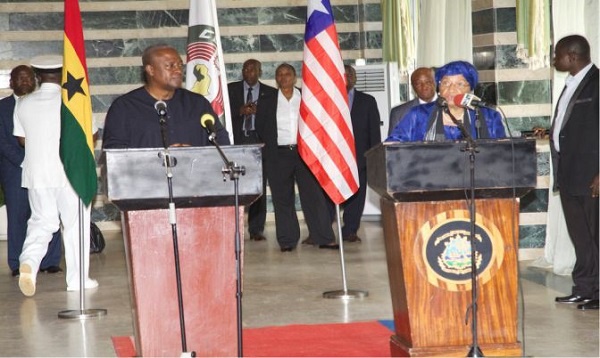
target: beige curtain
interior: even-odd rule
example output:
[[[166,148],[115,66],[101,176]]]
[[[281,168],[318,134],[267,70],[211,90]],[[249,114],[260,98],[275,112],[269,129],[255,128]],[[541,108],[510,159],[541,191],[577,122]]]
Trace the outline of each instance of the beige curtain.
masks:
[[[414,69],[415,59],[415,40],[413,34],[413,23],[419,19],[412,19],[412,5],[415,1],[407,0],[381,0],[382,18],[383,32],[382,36],[383,48],[383,60],[390,62],[397,62],[400,74],[406,74]]]
[[[584,12],[585,34],[588,39],[590,43],[591,49],[591,56],[592,60],[596,65],[600,65],[600,20],[599,22],[600,14],[600,2],[597,0],[585,0],[584,7]]]
[[[409,74],[417,67],[428,66],[439,66],[454,60],[464,60],[472,62],[472,13],[471,0],[381,0],[383,31],[383,60],[397,62],[401,74]]]
[[[538,69],[550,66],[550,47],[551,43],[550,36],[550,0],[517,0],[516,4],[517,26],[517,57],[529,64],[529,69]]]
[[[426,66],[434,66],[438,67],[454,60],[464,60],[472,62],[472,23],[471,19],[472,13],[471,0],[420,0],[420,22],[418,32],[417,63],[417,67]]]

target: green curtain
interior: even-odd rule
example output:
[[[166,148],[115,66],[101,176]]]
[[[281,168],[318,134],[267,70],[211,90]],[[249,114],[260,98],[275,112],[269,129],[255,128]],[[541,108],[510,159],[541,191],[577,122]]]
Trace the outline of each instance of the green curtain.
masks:
[[[517,57],[529,64],[529,69],[536,69],[550,66],[551,51],[550,6],[550,0],[517,0],[516,5],[517,29]]]
[[[413,21],[419,21],[413,18],[411,11],[411,0],[381,0],[382,21],[383,29],[382,37],[383,49],[383,60],[390,62],[397,62],[400,73],[406,73],[414,67],[415,59],[415,42],[413,34]]]

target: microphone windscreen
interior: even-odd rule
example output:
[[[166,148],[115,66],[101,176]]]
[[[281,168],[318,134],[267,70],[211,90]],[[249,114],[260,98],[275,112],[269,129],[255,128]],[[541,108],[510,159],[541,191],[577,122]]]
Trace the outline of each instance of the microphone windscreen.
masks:
[[[157,111],[157,112],[161,113],[160,112],[166,111],[167,106],[165,102],[160,100],[156,102],[154,106]]]
[[[469,100],[465,98],[465,94],[460,94],[455,96],[454,95],[453,102],[456,106],[463,107],[466,105],[468,105],[468,103],[465,103],[465,100]]]
[[[214,126],[215,122],[214,116],[213,115],[209,113],[206,113],[202,115],[200,121],[202,126],[206,128],[210,128],[210,127]]]

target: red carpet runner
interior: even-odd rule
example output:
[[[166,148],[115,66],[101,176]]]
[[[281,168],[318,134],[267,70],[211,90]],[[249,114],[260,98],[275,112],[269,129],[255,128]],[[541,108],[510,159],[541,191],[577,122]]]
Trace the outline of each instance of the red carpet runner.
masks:
[[[338,324],[298,325],[244,329],[243,333],[244,345],[244,356],[251,357],[390,357],[389,339],[393,332],[381,323],[376,322],[366,322]],[[135,357],[135,351],[132,337],[112,337],[113,343],[117,357]]]

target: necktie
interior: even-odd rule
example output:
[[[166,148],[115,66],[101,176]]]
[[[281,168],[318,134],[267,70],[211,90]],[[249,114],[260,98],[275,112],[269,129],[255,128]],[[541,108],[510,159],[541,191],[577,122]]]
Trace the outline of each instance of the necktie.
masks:
[[[254,130],[254,116],[252,115],[246,115],[244,118],[243,127],[245,132]],[[246,98],[246,103],[252,103],[253,101],[252,91],[252,87],[249,87],[248,90]]]

